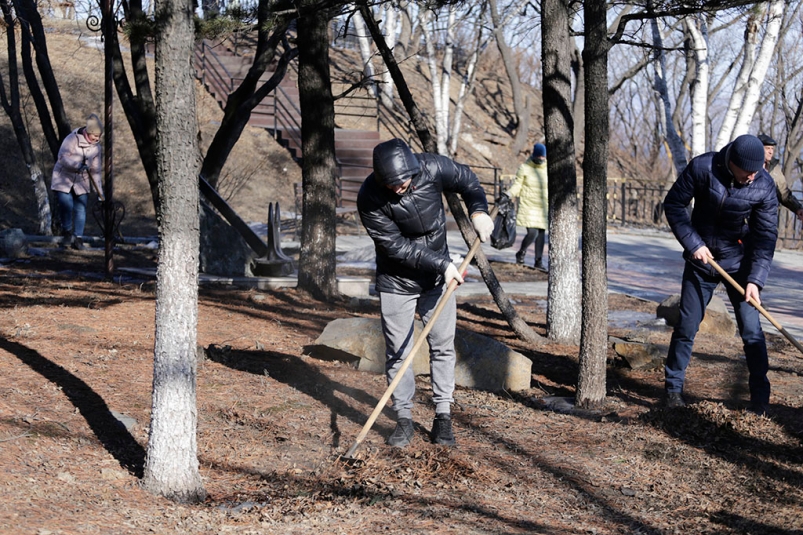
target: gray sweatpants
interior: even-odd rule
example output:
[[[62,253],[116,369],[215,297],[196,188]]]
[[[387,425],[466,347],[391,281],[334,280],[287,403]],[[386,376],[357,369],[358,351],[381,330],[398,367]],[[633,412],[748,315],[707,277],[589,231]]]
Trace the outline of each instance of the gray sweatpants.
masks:
[[[404,359],[415,344],[414,333],[414,325],[415,313],[418,312],[424,324],[428,323],[440,297],[445,291],[447,286],[443,285],[421,294],[402,294],[380,293],[381,317],[386,346],[386,371],[388,384],[393,380]],[[454,346],[456,319],[456,304],[454,294],[451,294],[427,337],[430,350],[430,361],[431,381],[436,414],[449,413],[455,384],[454,372],[456,357]],[[391,398],[398,418],[411,418],[416,379],[411,365],[397,386]]]

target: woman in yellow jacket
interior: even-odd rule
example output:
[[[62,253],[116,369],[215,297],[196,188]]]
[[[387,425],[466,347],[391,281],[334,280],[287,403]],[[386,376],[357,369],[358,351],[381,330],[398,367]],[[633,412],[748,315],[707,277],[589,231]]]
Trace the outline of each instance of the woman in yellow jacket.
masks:
[[[540,143],[534,145],[532,156],[518,168],[515,181],[506,194],[512,198],[519,197],[519,203],[516,224],[527,229],[527,233],[523,239],[519,250],[516,254],[517,264],[523,264],[527,249],[535,241],[535,268],[546,271],[542,258],[544,249],[546,229],[548,228],[548,187],[546,161],[546,146]]]

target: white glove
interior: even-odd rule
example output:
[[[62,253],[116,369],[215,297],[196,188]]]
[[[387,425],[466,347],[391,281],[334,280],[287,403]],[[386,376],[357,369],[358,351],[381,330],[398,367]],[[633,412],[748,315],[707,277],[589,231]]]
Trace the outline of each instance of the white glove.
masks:
[[[486,242],[490,237],[493,231],[494,227],[493,221],[489,215],[483,212],[478,212],[472,215],[472,223],[475,230],[481,241],[482,242]]]
[[[460,285],[465,281],[459,272],[458,267],[454,263],[450,263],[446,270],[444,274],[446,286],[450,284],[452,280],[456,280]]]

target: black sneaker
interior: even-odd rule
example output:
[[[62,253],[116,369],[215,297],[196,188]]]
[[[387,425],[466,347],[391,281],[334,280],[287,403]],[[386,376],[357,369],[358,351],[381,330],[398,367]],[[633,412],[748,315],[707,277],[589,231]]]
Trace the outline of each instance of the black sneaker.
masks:
[[[526,253],[522,253],[521,251],[516,253],[516,263],[520,265],[524,264],[524,258]]]
[[[399,418],[393,433],[388,438],[386,442],[389,445],[393,447],[403,447],[408,445],[411,441],[414,435],[414,429],[412,419],[408,418]]]
[[[766,403],[760,402],[751,402],[747,408],[747,411],[752,413],[758,416],[764,416],[764,417],[768,416],[767,412],[768,408]]]
[[[681,392],[667,392],[666,401],[666,408],[681,408],[687,406],[682,396]]]
[[[86,249],[86,247],[84,243],[80,237],[77,236],[76,235],[72,241],[71,247],[75,250],[82,250]]]
[[[62,234],[63,240],[62,238],[61,247],[62,249],[66,249],[73,246],[75,237],[73,233],[69,231],[64,231]]]
[[[535,262],[534,267],[536,269],[545,272],[549,271],[548,270],[545,265],[544,265],[542,260],[539,260]]]
[[[434,420],[431,434],[433,443],[450,446],[455,444],[455,439],[452,430],[450,414],[443,413],[437,414]]]

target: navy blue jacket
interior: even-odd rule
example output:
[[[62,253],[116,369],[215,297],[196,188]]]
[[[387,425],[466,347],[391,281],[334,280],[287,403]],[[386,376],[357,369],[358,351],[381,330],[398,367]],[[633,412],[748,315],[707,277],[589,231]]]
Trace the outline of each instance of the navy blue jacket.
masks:
[[[451,262],[446,239],[446,218],[442,196],[444,192],[460,193],[470,215],[479,211],[487,213],[488,207],[485,192],[476,176],[469,168],[443,156],[425,153],[413,154],[406,145],[400,144],[374,156],[374,170],[363,183],[358,196],[358,210],[362,222],[375,245],[376,255],[376,291],[399,294],[416,294],[433,288],[444,281],[443,273]],[[398,195],[385,186],[405,178],[412,178],[411,185],[403,195]]]
[[[777,220],[778,204],[774,181],[764,169],[760,170],[752,183],[743,186],[738,184],[727,166],[729,145],[719,151],[707,153],[694,158],[680,175],[666,196],[664,203],[665,213],[673,233],[684,249],[683,257],[698,269],[712,276],[718,275],[714,269],[693,259],[691,254],[705,244],[717,262],[727,272],[733,274],[741,271],[746,277],[746,281],[763,288],[769,272],[774,253],[777,236]],[[694,198],[694,207],[690,217],[687,207]]]

